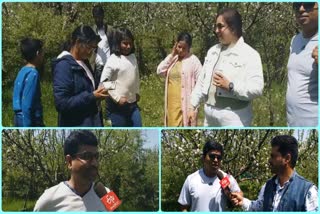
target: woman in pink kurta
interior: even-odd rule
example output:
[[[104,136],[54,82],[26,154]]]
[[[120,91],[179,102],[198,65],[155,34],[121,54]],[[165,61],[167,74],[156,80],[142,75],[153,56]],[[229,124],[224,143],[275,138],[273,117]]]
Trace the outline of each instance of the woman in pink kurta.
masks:
[[[190,53],[190,49],[192,44],[192,38],[189,33],[182,32],[178,35],[177,40],[172,50],[172,53],[167,56],[159,65],[157,69],[157,73],[166,77],[165,88],[165,126],[196,126],[196,120],[192,123],[189,121],[187,115],[188,111],[188,107],[190,104],[190,96],[193,89],[196,83],[199,74],[202,67],[201,63],[198,58],[194,55]]]

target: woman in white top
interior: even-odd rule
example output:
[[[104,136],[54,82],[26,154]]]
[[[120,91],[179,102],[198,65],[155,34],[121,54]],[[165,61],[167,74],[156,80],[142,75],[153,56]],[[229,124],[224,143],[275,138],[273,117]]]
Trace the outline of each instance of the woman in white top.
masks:
[[[242,19],[240,14],[235,9],[227,8],[219,11],[216,20],[215,27],[215,31],[220,43],[210,48],[205,59],[202,71],[197,82],[196,86],[191,95],[191,103],[188,114],[190,119],[194,121],[195,115],[195,111],[203,99],[205,102],[205,117],[204,126],[251,126],[252,114],[251,101],[256,97],[262,95],[264,85],[261,60],[258,52],[244,42],[242,35]]]
[[[128,29],[120,28],[114,34],[114,40],[112,43],[111,52],[112,54],[108,60],[103,70],[100,81],[104,86],[106,88],[110,88],[110,84],[114,84],[113,90],[109,90],[110,97],[106,98],[107,104],[107,115],[110,119],[112,123],[112,126],[121,127],[126,127],[130,126],[137,127],[141,127],[142,125],[140,111],[137,103],[140,99],[139,92],[140,83],[139,78],[139,73],[137,61],[135,54],[134,42],[134,38],[132,34]]]

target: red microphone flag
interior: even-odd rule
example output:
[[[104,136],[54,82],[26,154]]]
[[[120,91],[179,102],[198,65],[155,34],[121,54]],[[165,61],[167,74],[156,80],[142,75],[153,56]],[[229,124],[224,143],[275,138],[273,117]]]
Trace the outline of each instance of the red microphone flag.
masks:
[[[101,199],[101,201],[104,205],[108,211],[113,211],[120,206],[122,202],[113,191],[110,191],[110,192],[104,195]]]

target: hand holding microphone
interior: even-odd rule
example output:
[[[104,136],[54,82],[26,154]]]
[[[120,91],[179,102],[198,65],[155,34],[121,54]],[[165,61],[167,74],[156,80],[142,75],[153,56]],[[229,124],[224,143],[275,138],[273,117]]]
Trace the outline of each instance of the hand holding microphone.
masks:
[[[231,183],[227,174],[221,170],[219,169],[217,172],[217,176],[220,180],[220,184],[222,189],[223,189],[224,193],[228,198],[234,205],[238,205],[237,203],[238,201],[238,197],[236,196],[242,197],[242,192],[237,192],[237,190],[232,189],[231,185],[230,185]]]
[[[242,206],[243,204],[243,199],[244,199],[242,194],[238,192],[235,192],[231,193],[232,200],[231,198],[231,200],[234,206]]]

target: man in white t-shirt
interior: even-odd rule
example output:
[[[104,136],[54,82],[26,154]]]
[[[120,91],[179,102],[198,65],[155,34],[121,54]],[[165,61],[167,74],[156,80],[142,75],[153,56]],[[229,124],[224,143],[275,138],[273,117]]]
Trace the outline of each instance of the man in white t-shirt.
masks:
[[[202,162],[203,160],[203,168],[189,175],[186,180],[182,188],[178,201],[181,206],[181,211],[199,211],[203,212],[216,211],[225,211],[227,208],[227,203],[228,197],[223,190],[220,185],[220,180],[217,175],[217,173],[221,166],[221,162],[223,155],[223,148],[221,144],[212,141],[208,141],[205,145],[203,149]],[[231,192],[239,192],[241,191],[235,179],[231,175],[227,175],[229,179],[230,183],[229,188]]]
[[[95,79],[99,81],[103,68],[107,61],[107,60],[110,56],[110,50],[112,42],[112,26],[107,25],[104,21],[105,16],[104,15],[104,10],[101,5],[97,5],[93,7],[92,11],[92,15],[95,22],[95,24],[92,28],[95,32],[96,34],[100,36],[101,39],[98,45],[96,52],[97,53],[93,55],[94,59],[91,59],[95,61],[93,66],[95,73]]]
[[[318,2],[294,2],[293,6],[297,22],[301,28],[301,32],[293,37],[291,41],[290,52],[287,68],[288,68],[288,80],[286,96],[286,105],[288,126],[293,127],[318,127]]]
[[[106,211],[106,209],[100,200],[100,197],[95,193],[94,182],[98,174],[98,161],[99,155],[97,145],[98,147],[98,141],[96,137],[92,132],[85,130],[80,130],[78,131],[72,131],[64,143],[64,153],[67,166],[70,171],[71,175],[70,179],[48,189],[42,194],[36,203],[33,211]],[[105,193],[110,191],[107,187]],[[95,190],[97,191],[101,192],[101,190]]]

